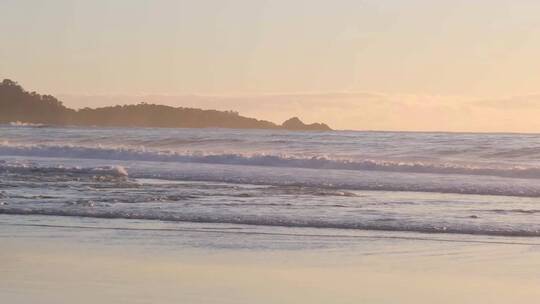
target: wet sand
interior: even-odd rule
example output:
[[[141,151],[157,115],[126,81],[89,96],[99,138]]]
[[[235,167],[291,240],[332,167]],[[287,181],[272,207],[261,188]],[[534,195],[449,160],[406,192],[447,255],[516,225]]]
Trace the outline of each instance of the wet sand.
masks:
[[[504,244],[476,242],[451,242],[432,240],[378,238],[368,238],[317,248],[293,249],[281,246],[256,248],[177,244],[171,240],[184,237],[177,232],[171,232],[151,237],[140,234],[101,239],[99,232],[65,228],[28,227],[3,224],[0,236],[0,299],[2,303],[257,303],[536,303],[540,296],[540,245]],[[220,234],[199,234],[194,239],[221,238]],[[282,237],[276,236],[263,242],[280,243]]]

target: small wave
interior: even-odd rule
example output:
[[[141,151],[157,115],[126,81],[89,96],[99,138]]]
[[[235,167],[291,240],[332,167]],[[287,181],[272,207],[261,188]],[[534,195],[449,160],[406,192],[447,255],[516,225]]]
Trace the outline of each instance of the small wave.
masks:
[[[154,168],[149,171],[147,167],[142,171],[131,167],[130,177],[136,179],[169,181],[212,182],[234,184],[246,184],[272,187],[267,190],[277,193],[297,195],[332,196],[359,196],[354,191],[414,192],[429,193],[445,193],[475,195],[526,197],[540,197],[540,186],[533,180],[520,179],[512,183],[505,179],[489,179],[465,178],[461,176],[449,176],[439,177],[432,175],[417,176],[389,174],[372,174],[368,172],[333,172],[333,174],[314,174],[310,171],[304,170],[297,170],[293,172],[286,170],[275,171],[266,169],[248,170],[241,170],[244,168],[228,168],[225,175],[222,170],[217,170],[212,166],[201,166],[187,165],[169,170],[162,168]]]
[[[33,164],[0,162],[0,173],[34,174],[38,173],[47,174],[76,174],[97,175],[104,176],[127,177],[128,173],[124,167],[120,166],[83,167],[76,167],[54,166],[40,166]]]
[[[540,209],[493,209],[491,210],[486,210],[486,211],[503,214],[535,214],[540,213]]]
[[[0,144],[0,155],[9,156],[22,156],[94,159],[132,161],[147,161],[193,163],[236,165],[275,167],[344,170],[378,171],[389,172],[447,174],[495,176],[499,177],[516,178],[540,179],[540,167],[528,166],[513,166],[465,165],[453,163],[440,163],[393,161],[366,159],[357,160],[351,159],[334,159],[326,157],[304,157],[281,155],[257,154],[235,154],[231,153],[217,154],[208,154],[192,152],[181,153],[167,150],[161,151],[150,151],[144,148],[139,149],[122,147],[116,148],[98,146],[94,147],[65,145],[21,145],[5,142]]]
[[[304,195],[319,196],[323,197],[327,196],[348,197],[355,197],[358,195],[349,191],[345,191],[340,189],[336,189],[320,187],[293,186],[278,186],[274,185],[267,189],[267,191],[271,191],[273,194],[278,193],[286,195]]]
[[[497,240],[493,239],[462,239],[434,237],[411,235],[412,236],[400,235],[370,235],[346,234],[324,233],[291,233],[283,232],[243,230],[239,227],[202,227],[198,228],[182,227],[161,227],[163,228],[139,227],[98,226],[82,225],[64,225],[48,224],[26,223],[6,223],[0,222],[0,225],[4,225],[26,227],[55,228],[63,229],[98,230],[133,231],[146,232],[176,232],[209,233],[230,234],[253,235],[278,236],[293,237],[310,237],[340,239],[369,239],[378,240],[382,239],[399,240],[428,241],[455,243],[495,244],[498,245],[512,245],[535,246],[540,245],[535,242],[527,242],[501,239]]]
[[[501,151],[489,153],[485,155],[486,157],[495,158],[515,158],[526,157],[530,158],[532,156],[536,156],[536,157],[540,156],[540,147],[534,146],[532,147],[523,147],[511,149],[504,149]]]
[[[38,128],[45,127],[48,125],[37,123],[32,123],[26,122],[16,121],[14,122],[10,122],[9,125],[13,127],[36,127]]]
[[[233,224],[261,226],[301,228],[317,228],[363,230],[399,232],[412,232],[432,234],[458,234],[515,237],[540,237],[540,229],[517,229],[501,227],[464,226],[462,225],[448,226],[425,223],[412,223],[383,219],[385,220],[366,222],[328,221],[317,219],[283,218],[277,218],[254,216],[235,216],[175,213],[163,212],[108,211],[96,209],[54,209],[20,208],[0,206],[0,214],[21,215],[36,215],[81,217],[111,219],[157,220],[161,221],[218,224]]]

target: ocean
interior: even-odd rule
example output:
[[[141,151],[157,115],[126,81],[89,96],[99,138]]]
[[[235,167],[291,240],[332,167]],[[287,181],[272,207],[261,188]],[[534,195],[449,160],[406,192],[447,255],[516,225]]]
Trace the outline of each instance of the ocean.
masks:
[[[348,237],[362,236],[374,232],[385,232],[384,237],[413,238],[433,238],[454,241],[478,241],[518,243],[536,243],[540,233],[540,134],[496,134],[335,131],[323,132],[292,132],[276,130],[194,129],[50,127],[36,125],[12,124],[0,126],[0,219],[3,225],[22,226],[65,226],[73,228],[182,231],[215,232],[231,235],[274,235],[336,239],[346,243]],[[264,246],[256,242],[248,244],[241,238],[229,238],[216,245],[216,235],[211,233],[190,241],[220,246]],[[319,242],[282,242],[280,246],[309,247]]]

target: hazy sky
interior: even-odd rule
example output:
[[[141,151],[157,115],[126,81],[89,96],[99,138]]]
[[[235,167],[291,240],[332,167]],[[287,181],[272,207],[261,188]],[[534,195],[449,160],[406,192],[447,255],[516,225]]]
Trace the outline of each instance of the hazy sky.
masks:
[[[136,0],[50,1],[1,0],[0,7],[0,77],[16,80],[28,89],[60,96],[67,105],[76,107],[144,101],[175,105],[238,110],[243,114],[278,121],[298,114],[308,121],[322,120],[337,128],[407,130],[540,131],[540,0],[504,0],[305,0],[204,0],[144,1]]]

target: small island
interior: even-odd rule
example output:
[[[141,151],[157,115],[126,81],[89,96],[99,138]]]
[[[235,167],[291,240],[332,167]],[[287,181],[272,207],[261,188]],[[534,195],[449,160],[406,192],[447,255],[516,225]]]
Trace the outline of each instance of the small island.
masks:
[[[294,117],[286,121],[281,125],[268,121],[241,116],[238,112],[229,111],[206,110],[194,108],[175,107],[145,103],[130,105],[121,105],[96,108],[85,108],[78,110],[71,109],[64,106],[61,101],[50,95],[41,95],[35,92],[29,92],[25,90],[16,82],[5,78],[0,84],[0,123],[22,122],[36,124],[114,127],[154,127],[177,128],[226,128],[249,129],[279,129],[295,131],[328,131],[332,130],[328,125],[321,123],[305,124],[299,118]]]

